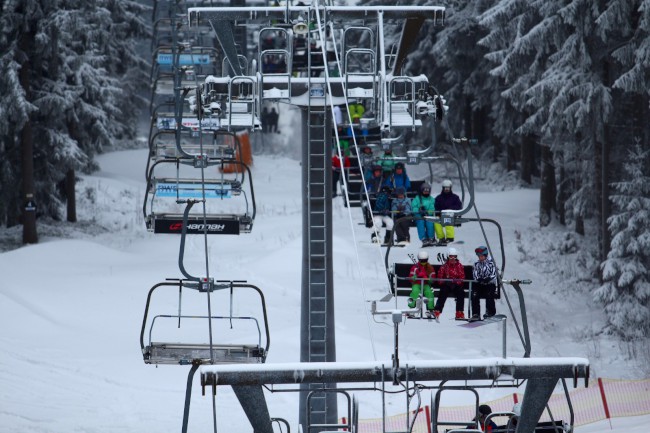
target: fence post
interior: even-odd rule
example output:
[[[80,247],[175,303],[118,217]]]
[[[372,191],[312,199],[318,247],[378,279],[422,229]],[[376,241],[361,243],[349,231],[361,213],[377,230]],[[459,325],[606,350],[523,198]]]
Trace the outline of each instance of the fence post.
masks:
[[[603,384],[601,378],[598,378],[598,383],[601,395],[603,405],[605,413],[607,419],[610,419],[610,415],[607,402]]]

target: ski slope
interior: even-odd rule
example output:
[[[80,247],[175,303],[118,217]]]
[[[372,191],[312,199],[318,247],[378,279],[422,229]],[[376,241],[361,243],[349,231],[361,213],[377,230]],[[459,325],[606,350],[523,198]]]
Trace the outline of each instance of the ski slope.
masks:
[[[158,282],[182,276],[178,269],[179,237],[146,233],[141,215],[146,149],[113,152],[99,157],[101,171],[78,182],[80,224],[61,223],[41,232],[40,243],[0,254],[0,432],[64,432],[119,433],[148,431],[179,432],[181,427],[188,367],[145,365],[140,351],[139,335],[148,290]],[[267,363],[299,362],[299,318],[301,270],[301,208],[300,161],[278,156],[257,155],[254,162],[253,173],[258,213],[251,235],[210,237],[207,243],[209,274],[218,279],[246,280],[265,291],[272,342]],[[585,328],[598,325],[597,318],[579,308],[582,294],[562,293],[568,289],[546,284],[549,278],[538,270],[533,259],[522,261],[522,248],[528,257],[545,254],[534,245],[520,246],[517,233],[535,229],[539,195],[537,190],[484,191],[479,186],[476,201],[482,217],[496,219],[503,228],[506,255],[505,278],[530,278],[534,284],[525,287],[534,356],[591,357],[596,343],[600,345],[599,357],[592,360],[592,372],[603,377],[635,377],[639,374],[616,353],[614,342],[581,340]],[[334,265],[337,359],[341,361],[390,361],[393,350],[393,328],[388,319],[370,316],[370,302],[381,298],[389,292],[384,270],[384,250],[369,243],[370,231],[360,224],[361,210],[344,208],[340,198],[334,202]],[[440,323],[408,320],[400,329],[400,358],[403,363],[413,360],[441,360],[502,356],[500,324],[466,330],[453,320],[454,300],[448,300]],[[233,393],[226,388],[218,390],[216,419],[220,430],[251,431]],[[198,379],[194,381],[189,431],[212,431],[211,397],[202,397]],[[456,230],[461,263],[471,264],[475,246],[484,244],[478,224],[468,224]],[[276,393],[267,396],[272,416],[285,417],[297,430],[297,393]],[[192,275],[203,275],[206,269],[205,244],[201,235],[189,238],[185,253],[185,266]],[[610,432],[645,433],[650,416],[614,420]],[[361,419],[382,415],[377,395],[360,399]],[[521,356],[524,350],[510,322],[507,344],[507,355]],[[414,241],[410,247],[391,250],[390,261],[409,261],[407,254],[418,252],[419,243]],[[403,396],[389,399],[387,414],[404,413]],[[577,433],[590,433],[611,428],[606,422],[577,428]],[[513,390],[482,390],[481,399],[489,401]],[[493,249],[499,248],[495,228],[485,226]],[[228,314],[227,302],[213,303],[213,313]],[[508,314],[504,299],[497,302],[497,312]],[[404,307],[407,300],[398,298],[396,307]],[[412,228],[411,240],[418,239]],[[393,308],[392,302],[380,307]]]

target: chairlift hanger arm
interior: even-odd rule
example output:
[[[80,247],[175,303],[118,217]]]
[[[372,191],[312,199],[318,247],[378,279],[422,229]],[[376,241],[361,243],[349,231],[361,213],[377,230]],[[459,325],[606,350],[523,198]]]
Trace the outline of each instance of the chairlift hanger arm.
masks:
[[[424,23],[424,16],[409,16],[404,24],[399,42],[398,48],[393,65],[392,73],[394,76],[401,75],[401,71],[406,60],[407,55],[416,39],[422,26]]]
[[[188,200],[186,206],[183,216],[183,222],[182,226],[181,239],[179,251],[179,260],[178,258],[179,269],[183,275],[187,278],[187,280],[199,282],[201,278],[192,276],[185,270],[183,258],[184,260],[185,241],[187,233],[187,227],[188,217],[190,210],[196,201],[192,200]]]
[[[158,287],[165,286],[170,286],[179,287],[179,291],[182,286],[182,280],[175,279],[173,280],[162,282],[155,285],[149,290],[147,297],[141,330],[140,337],[140,343],[143,354],[145,354],[144,336],[148,317],[148,313],[151,301],[152,294]]]
[[[262,305],[265,334],[266,339],[265,352],[263,353],[268,353],[270,345],[270,333],[268,323],[268,319],[266,306],[265,299],[264,295],[261,289],[254,285],[250,284],[239,283],[235,283],[231,285],[234,288],[248,288],[252,289],[258,293],[260,297]]]

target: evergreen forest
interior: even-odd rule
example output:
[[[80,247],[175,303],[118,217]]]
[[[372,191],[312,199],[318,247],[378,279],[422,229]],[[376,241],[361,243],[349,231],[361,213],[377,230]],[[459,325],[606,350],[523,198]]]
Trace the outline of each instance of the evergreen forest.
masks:
[[[425,74],[452,107],[446,121],[457,135],[478,139],[475,157],[489,162],[499,170],[490,173],[516,177],[521,186],[540,189],[539,225],[553,231],[560,226],[590,240],[599,264],[590,276],[600,283],[592,291],[609,318],[609,330],[629,341],[650,335],[650,117],[650,0],[409,0],[408,4],[447,6],[446,26],[438,29],[426,23],[405,66],[409,74]],[[38,243],[37,218],[75,221],[75,173],[97,170],[94,157],[113,144],[135,139],[138,127],[137,121],[147,106],[146,92],[151,61],[138,50],[151,33],[148,2],[125,0],[0,0],[0,225],[6,228],[23,225],[23,243]],[[394,1],[360,0],[361,5],[394,4]]]

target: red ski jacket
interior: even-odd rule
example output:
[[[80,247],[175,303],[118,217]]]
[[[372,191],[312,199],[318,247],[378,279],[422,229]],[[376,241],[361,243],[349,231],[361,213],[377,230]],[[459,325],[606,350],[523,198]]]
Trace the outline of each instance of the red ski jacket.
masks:
[[[448,261],[440,267],[438,274],[438,278],[442,279],[459,280],[463,280],[465,277],[464,267],[460,261],[456,260],[455,263]],[[461,285],[464,283],[461,281],[454,281],[455,284]]]
[[[411,267],[409,274],[410,278],[414,284],[419,284],[424,279],[424,283],[431,283],[428,280],[434,279],[436,277],[436,273],[434,267],[429,263],[425,263],[424,265],[418,262]]]

